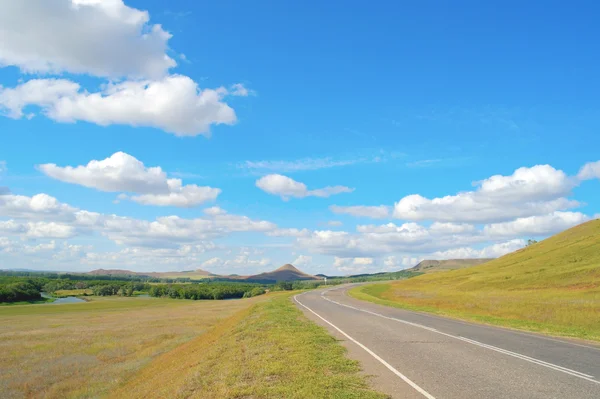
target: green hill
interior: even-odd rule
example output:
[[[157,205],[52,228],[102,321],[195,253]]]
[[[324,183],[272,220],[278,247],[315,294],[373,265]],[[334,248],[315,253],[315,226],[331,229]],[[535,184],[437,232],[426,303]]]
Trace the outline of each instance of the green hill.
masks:
[[[444,271],[460,269],[470,267],[491,261],[494,258],[480,258],[476,259],[459,259],[437,260],[424,260],[420,262],[415,266],[406,271],[425,273]]]
[[[441,273],[433,273],[384,285],[358,287],[351,294],[357,297],[394,306],[433,312],[468,319],[557,334],[600,340],[600,220],[593,220],[565,231],[538,243],[478,266]]]

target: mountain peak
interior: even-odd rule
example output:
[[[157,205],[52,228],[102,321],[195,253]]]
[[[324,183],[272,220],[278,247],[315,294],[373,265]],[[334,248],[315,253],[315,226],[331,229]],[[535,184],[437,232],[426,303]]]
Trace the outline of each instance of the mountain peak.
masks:
[[[291,271],[295,272],[302,273],[301,271],[291,264],[286,264],[275,270],[275,272],[282,271]]]

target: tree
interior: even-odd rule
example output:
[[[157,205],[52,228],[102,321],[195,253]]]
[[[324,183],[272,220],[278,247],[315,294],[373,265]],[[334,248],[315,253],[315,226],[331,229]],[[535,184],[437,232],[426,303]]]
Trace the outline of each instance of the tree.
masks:
[[[537,243],[538,241],[534,239],[528,239],[527,242],[526,246],[530,246]]]

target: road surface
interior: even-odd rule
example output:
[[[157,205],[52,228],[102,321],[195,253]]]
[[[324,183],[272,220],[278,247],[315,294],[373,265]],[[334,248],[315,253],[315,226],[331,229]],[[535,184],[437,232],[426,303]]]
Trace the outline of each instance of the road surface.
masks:
[[[600,347],[587,344],[489,326],[481,325],[359,301],[346,295],[347,285],[330,289],[312,291],[298,295],[293,299],[308,317],[325,327],[348,348],[350,357],[359,360],[366,374],[370,375],[375,388],[396,398],[478,398],[523,398],[600,399]]]

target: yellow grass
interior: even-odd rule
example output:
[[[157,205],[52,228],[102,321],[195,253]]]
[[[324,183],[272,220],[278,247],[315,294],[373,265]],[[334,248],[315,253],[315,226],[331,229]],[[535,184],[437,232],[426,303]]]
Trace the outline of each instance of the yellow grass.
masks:
[[[101,396],[125,381],[156,357],[202,334],[221,320],[260,301],[261,297],[236,301],[194,301],[148,298],[94,298],[92,302],[60,305],[47,304],[39,305],[23,305],[0,308],[0,398],[77,398]]]
[[[386,397],[370,390],[364,377],[358,375],[359,368],[358,363],[345,358],[345,350],[325,330],[306,319],[290,300],[290,294],[276,293],[268,296],[269,300],[258,304],[235,315],[209,332],[157,358],[127,383],[109,395],[113,397],[125,398],[147,398],[152,397],[218,399],[248,398],[313,398],[365,399]]]
[[[529,247],[482,265],[460,270],[428,274],[406,280],[391,283],[358,287],[350,291],[351,296],[388,305],[442,314],[472,320],[558,335],[600,340],[600,220],[595,220],[576,227]]]
[[[70,290],[59,290],[55,291],[53,296],[58,297],[79,296],[84,296],[93,295],[93,291],[90,289],[74,289]]]

